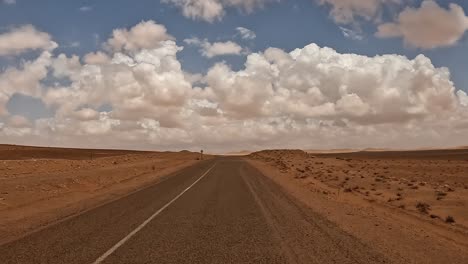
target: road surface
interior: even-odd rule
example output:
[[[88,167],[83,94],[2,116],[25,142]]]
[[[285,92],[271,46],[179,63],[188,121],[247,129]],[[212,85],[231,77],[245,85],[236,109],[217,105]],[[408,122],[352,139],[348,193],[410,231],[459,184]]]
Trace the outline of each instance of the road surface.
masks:
[[[19,240],[0,246],[0,263],[6,263],[133,263],[386,263],[390,262],[369,247],[295,200],[274,183],[241,158],[227,157],[201,162],[167,177],[147,188],[32,234]]]

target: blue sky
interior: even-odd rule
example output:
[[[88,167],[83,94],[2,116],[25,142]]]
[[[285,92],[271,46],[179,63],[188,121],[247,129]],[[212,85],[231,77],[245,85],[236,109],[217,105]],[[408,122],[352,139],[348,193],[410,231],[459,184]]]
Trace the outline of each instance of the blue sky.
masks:
[[[66,1],[0,0],[0,39],[13,39],[14,32],[23,30],[25,25],[32,25],[32,35],[46,34],[48,41],[57,43],[57,47],[14,48],[0,45],[0,131],[6,141],[25,143],[78,144],[76,138],[94,135],[122,137],[123,145],[106,142],[102,146],[137,148],[152,146],[170,148],[182,147],[174,135],[183,136],[189,147],[199,148],[204,143],[218,149],[244,149],[253,144],[257,148],[275,144],[279,147],[294,147],[306,145],[311,148],[354,147],[388,147],[396,137],[411,146],[425,145],[435,137],[453,137],[449,145],[464,144],[468,84],[468,44],[465,32],[468,28],[468,1],[418,0],[370,0],[371,6],[361,5],[360,1],[336,0],[259,0],[247,1],[219,0],[195,0],[191,3],[216,3],[221,10],[195,9],[188,16],[181,4],[188,0],[111,0]],[[155,43],[138,42],[127,38],[121,47],[109,44],[118,37],[114,30],[131,36],[139,25],[149,31],[163,28],[168,31],[148,38]],[[151,72],[152,85],[137,77],[135,68],[160,64],[164,60],[169,66]],[[25,66],[48,54],[43,66],[47,74],[38,78],[41,72],[28,73]],[[99,67],[104,83],[86,86],[90,65]],[[121,83],[112,76],[128,76],[112,65],[126,65],[135,77],[135,84]],[[365,130],[370,141],[334,139],[323,140],[329,136],[344,133],[349,139],[358,137]],[[86,62],[86,56],[98,50],[107,62]],[[307,63],[291,62],[298,57],[288,53],[298,48]],[[263,59],[271,63],[267,77],[258,68]],[[255,34],[255,38],[243,38],[238,30],[241,26]],[[126,129],[143,134],[144,140],[136,142]],[[70,123],[77,122],[76,135],[65,129]],[[239,140],[226,139],[219,135],[234,133]],[[333,48],[336,52],[316,48],[310,44]],[[447,135],[449,127],[464,128]],[[147,57],[150,51],[167,57]],[[373,56],[388,55],[386,63]],[[215,128],[212,135],[202,130],[207,127]],[[448,76],[439,67],[447,67],[452,75]],[[255,131],[252,137],[238,131]],[[271,51],[271,47],[281,49],[285,54]],[[121,62],[121,55],[135,62]],[[208,139],[217,137],[217,143],[206,143]],[[171,52],[175,44],[184,50]],[[451,120],[451,124],[439,124],[442,119]],[[438,140],[433,145],[445,145],[444,140]],[[312,142],[309,136],[318,134],[317,140]],[[296,80],[287,80],[288,75],[295,75]],[[194,80],[189,79],[189,74],[198,74]],[[161,89],[154,79],[166,85]],[[18,69],[18,74],[8,73],[12,69]],[[296,71],[280,77],[292,68]],[[75,54],[79,65],[72,61]],[[19,83],[27,86],[11,87]],[[198,91],[197,86],[208,87]],[[396,94],[399,98],[387,99]],[[264,78],[271,78],[266,84]],[[165,90],[166,86],[175,90]]]

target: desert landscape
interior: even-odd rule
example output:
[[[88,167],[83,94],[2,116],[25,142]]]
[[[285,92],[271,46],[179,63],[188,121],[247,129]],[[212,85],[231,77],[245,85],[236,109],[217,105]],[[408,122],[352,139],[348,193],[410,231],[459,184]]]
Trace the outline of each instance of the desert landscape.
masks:
[[[1,216],[0,221],[0,243],[4,243],[56,222],[83,212],[91,208],[121,197],[158,181],[161,177],[196,163],[200,158],[200,154],[187,151],[175,152],[154,152],[115,150],[81,149],[34,147],[9,145],[0,145],[0,212]],[[213,157],[205,155],[208,159]]]
[[[455,263],[464,263],[468,255],[468,148],[445,150],[393,151],[348,151],[341,153],[334,151],[309,152],[300,150],[271,150],[237,153],[232,156],[203,155],[205,160],[241,159],[246,161],[281,188],[287,194],[365,244],[371,245],[395,263],[441,263],[445,260]],[[52,148],[2,145],[0,149],[0,212],[2,216],[0,220],[1,245],[37,232],[140,190],[158,183],[172,174],[201,162],[200,154],[187,151],[175,152],[162,152]]]
[[[296,197],[350,233],[380,248],[394,259],[401,257],[403,253],[413,259],[414,263],[453,263],[467,260],[468,238],[468,148],[446,150],[394,151],[367,151],[340,153],[310,153],[300,150],[270,150],[255,152],[247,156],[251,163]]]
[[[351,264],[468,264],[468,14],[468,1],[424,0],[309,0],[299,1],[271,0],[49,1],[0,0],[0,264],[84,264],[180,263]]]

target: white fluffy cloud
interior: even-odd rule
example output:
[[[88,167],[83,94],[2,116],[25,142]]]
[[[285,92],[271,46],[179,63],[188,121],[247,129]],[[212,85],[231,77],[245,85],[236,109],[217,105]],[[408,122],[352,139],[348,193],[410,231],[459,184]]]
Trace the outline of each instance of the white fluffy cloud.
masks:
[[[148,49],[157,48],[162,41],[168,40],[172,40],[174,38],[167,33],[167,29],[164,25],[158,24],[153,21],[144,21],[129,29],[131,30],[123,29],[116,29],[114,30],[111,38],[107,42],[107,47],[114,51],[135,51],[141,49]]]
[[[32,61],[25,62],[18,68],[8,67],[0,73],[0,116],[9,114],[6,108],[6,105],[9,100],[15,93],[19,93],[32,96],[39,96],[40,94],[41,86],[40,81],[46,77],[48,73],[48,68],[52,63],[52,56],[50,52],[44,51],[39,57]]]
[[[48,104],[58,107],[58,113],[62,116],[74,115],[74,111],[84,105],[89,105],[96,108],[104,104],[111,104],[113,109],[112,117],[120,119],[131,120],[142,118],[155,118],[165,125],[172,126],[180,125],[176,118],[183,114],[181,109],[191,92],[191,85],[185,78],[180,65],[176,58],[176,53],[181,50],[174,41],[168,40],[160,42],[157,48],[136,50],[131,56],[121,53],[115,53],[108,63],[82,65],[73,72],[68,73],[68,77],[74,81],[76,74],[80,78],[69,87],[49,89],[45,95],[44,101]],[[79,116],[89,116],[89,109],[84,112],[80,110]]]
[[[219,42],[210,43],[207,39],[201,40],[197,38],[184,39],[184,42],[188,44],[200,47],[200,53],[207,58],[211,58],[216,56],[229,55],[238,55],[242,54],[243,50],[241,46],[233,41]]]
[[[198,19],[203,20],[209,22],[214,22],[215,20],[219,20],[223,17],[225,13],[225,9],[231,7],[239,8],[247,12],[252,12],[255,8],[259,7],[263,7],[266,3],[271,2],[277,0],[163,0],[162,2],[170,4],[180,9],[181,9],[183,16],[193,19]]]
[[[104,64],[109,62],[110,60],[109,56],[106,54],[100,51],[96,52],[93,52],[89,53],[84,56],[84,60],[86,64]]]
[[[215,21],[216,19],[220,19],[224,14],[224,8],[221,2],[217,0],[163,0],[164,3],[169,3],[179,8],[184,16],[193,19],[199,19],[211,22]]]
[[[224,63],[215,64],[204,76],[195,76],[184,72],[176,55],[182,48],[166,33],[163,26],[149,20],[129,29],[120,29],[112,35],[105,50],[89,54],[80,60],[77,56],[52,55],[46,50],[39,57],[16,68],[8,68],[0,73],[0,110],[4,116],[0,130],[0,136],[5,142],[29,144],[38,143],[71,146],[113,147],[155,149],[199,149],[218,150],[286,147],[317,148],[358,147],[406,147],[425,146],[429,141],[432,146],[462,145],[465,141],[468,130],[468,95],[453,86],[448,69],[435,67],[427,57],[420,55],[413,59],[395,55],[386,55],[370,57],[353,54],[341,54],[330,48],[322,48],[314,44],[288,52],[277,48],[269,48],[264,51],[247,55],[244,69],[234,70]],[[19,116],[10,116],[4,106],[15,92],[41,98],[46,105],[56,109],[54,117],[29,121]],[[64,84],[46,87],[40,82],[50,75],[71,80]],[[198,87],[194,82],[204,84]]]
[[[8,126],[14,128],[28,128],[31,126],[31,122],[30,124],[29,120],[22,116],[16,115],[14,115],[10,117],[8,121]]]
[[[468,107],[468,97],[467,93],[461,90],[460,89],[457,93],[457,95],[459,98],[460,104],[466,107]]]
[[[414,1],[390,0],[317,0],[320,5],[328,6],[330,9],[330,16],[337,24],[346,25],[352,25],[359,29],[361,21],[366,21],[378,24],[378,29],[375,35],[381,38],[401,37],[406,44],[414,47],[426,49],[453,45],[461,39],[468,28],[468,18],[465,14],[463,8],[456,4],[449,4],[448,9],[441,7],[433,0],[424,0],[419,8],[411,7]],[[357,32],[344,27],[340,27],[343,34],[347,37],[355,39],[363,38],[360,34],[352,34]],[[386,23],[382,23],[383,17],[382,15],[385,10],[390,14],[394,14],[396,17],[394,22]]]
[[[285,115],[297,121],[312,118],[338,120],[360,124],[401,123],[411,120],[420,120],[456,110],[457,102],[453,85],[449,78],[449,71],[444,68],[435,68],[427,57],[421,55],[412,60],[401,56],[387,55],[372,58],[351,54],[340,54],[330,48],[319,48],[315,43],[288,53],[278,49],[270,48],[262,54],[253,54],[248,57],[245,69],[236,73],[223,64],[216,65],[207,73],[207,83],[215,95],[220,109],[228,115],[236,118],[251,117],[281,117]]]
[[[413,8],[409,7],[402,11],[394,23],[386,23],[379,26],[376,35],[383,38],[394,37],[402,37],[406,43],[412,46],[425,49],[429,49],[438,47],[454,45],[464,34],[468,27],[468,18],[462,8],[456,4],[450,4],[449,9],[445,9],[432,0],[427,0],[422,3],[420,8]]]
[[[46,33],[38,31],[34,26],[30,25],[26,25],[18,27],[12,28],[8,31],[4,33],[0,34],[0,56],[11,55],[16,55],[32,50],[52,50],[56,48],[57,44],[51,40],[51,36]]]

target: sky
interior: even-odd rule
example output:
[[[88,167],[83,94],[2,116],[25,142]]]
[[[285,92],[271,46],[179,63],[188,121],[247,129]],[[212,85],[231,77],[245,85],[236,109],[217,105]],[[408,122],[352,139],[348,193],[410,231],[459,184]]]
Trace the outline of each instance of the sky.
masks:
[[[135,0],[40,1],[26,0],[0,0],[0,143],[53,146],[174,150],[186,149],[220,152],[274,148],[330,149],[335,148],[400,148],[449,147],[467,145],[468,119],[468,43],[465,32],[468,28],[468,1],[402,0]]]

